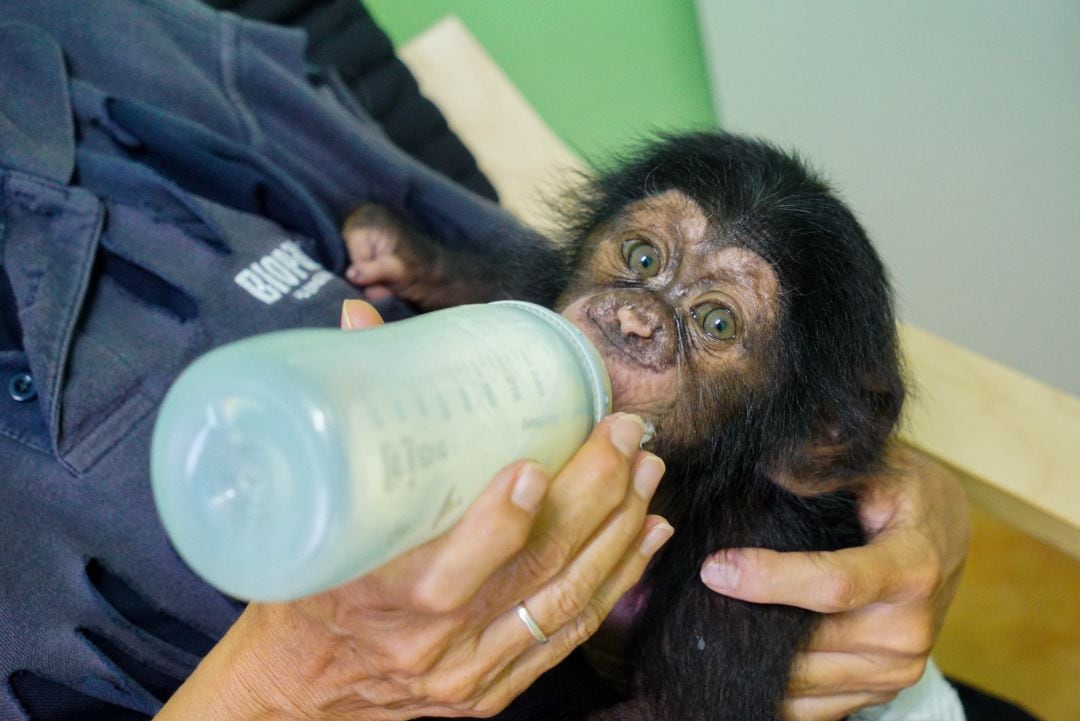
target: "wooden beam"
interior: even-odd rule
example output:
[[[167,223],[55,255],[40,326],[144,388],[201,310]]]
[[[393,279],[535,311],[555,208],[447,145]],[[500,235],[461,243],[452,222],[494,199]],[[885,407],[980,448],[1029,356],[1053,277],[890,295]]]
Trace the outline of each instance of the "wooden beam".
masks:
[[[397,51],[417,79],[422,93],[442,110],[450,126],[473,153],[479,166],[498,191],[502,205],[531,225],[543,230],[551,227],[550,198],[565,186],[568,175],[580,172],[584,165],[548,127],[520,92],[462,23],[456,17],[448,17],[428,29]]]
[[[901,340],[913,386],[901,435],[907,443],[959,471],[972,500],[1008,522],[1080,559],[1080,400],[1021,373],[915,327],[901,326]]]

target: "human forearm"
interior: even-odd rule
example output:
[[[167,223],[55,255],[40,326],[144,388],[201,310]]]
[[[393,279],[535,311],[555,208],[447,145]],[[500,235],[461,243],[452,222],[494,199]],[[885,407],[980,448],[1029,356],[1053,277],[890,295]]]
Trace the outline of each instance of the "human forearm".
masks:
[[[188,721],[195,718],[204,721],[264,721],[294,718],[275,697],[283,692],[282,686],[290,681],[288,669],[276,669],[276,662],[257,650],[268,645],[259,639],[260,630],[251,608],[242,615],[155,717],[155,721]],[[276,679],[276,683],[268,686],[267,679]]]

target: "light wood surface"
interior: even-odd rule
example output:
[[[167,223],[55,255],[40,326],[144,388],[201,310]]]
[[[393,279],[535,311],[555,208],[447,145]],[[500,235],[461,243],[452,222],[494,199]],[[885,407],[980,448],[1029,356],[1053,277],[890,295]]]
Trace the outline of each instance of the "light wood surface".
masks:
[[[914,384],[911,401],[907,406],[902,437],[913,446],[959,470],[971,500],[1024,531],[1080,559],[1080,400],[1002,365],[908,324],[901,327],[902,343]]]
[[[1022,705],[1043,721],[1080,721],[1080,564],[1070,556],[1036,540],[993,515],[976,507],[972,514],[972,543],[964,576],[934,650],[934,658],[946,674]]]
[[[1005,518],[1008,522],[1080,559],[1080,400],[916,328],[903,325],[901,334],[908,370],[915,390],[902,432],[905,441],[959,471],[974,502]],[[522,219],[542,229],[551,227],[544,200],[566,181],[569,172],[582,169],[581,163],[552,132],[466,28],[455,18],[446,18],[398,50],[417,78],[423,92],[442,109],[450,124],[476,156],[479,165],[499,191],[503,204]]]

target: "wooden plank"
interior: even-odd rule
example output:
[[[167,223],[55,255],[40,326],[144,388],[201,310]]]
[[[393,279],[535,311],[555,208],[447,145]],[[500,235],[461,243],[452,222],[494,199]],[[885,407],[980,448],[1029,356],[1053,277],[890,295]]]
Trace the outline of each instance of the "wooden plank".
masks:
[[[908,405],[902,435],[906,442],[961,472],[972,500],[1025,531],[1080,559],[1080,400],[1023,374],[910,325],[901,326],[902,343],[913,383],[912,399]]]
[[[1034,539],[1000,519],[976,507],[972,509],[971,547],[961,582],[933,652],[934,659],[947,675],[1015,702],[1027,708],[1042,721],[1077,721],[1080,717],[1080,694],[1076,691],[1080,673],[1080,583],[1080,565],[1076,559]]]
[[[479,166],[497,188],[502,205],[541,231],[551,228],[550,197],[566,184],[567,176],[582,169],[582,163],[550,129],[464,25],[455,17],[447,17],[398,49],[399,55],[413,72],[423,93],[442,110],[450,126],[475,155]]]
[[[1014,525],[1080,559],[1080,400],[912,326],[901,326],[902,343],[915,389],[901,437],[907,442],[960,472],[972,500]],[[544,199],[567,180],[567,174],[583,165],[552,132],[460,21],[449,17],[398,50],[420,83],[422,91],[444,111],[450,125],[477,156],[478,163],[496,186],[506,207],[534,226],[547,230],[552,224]]]

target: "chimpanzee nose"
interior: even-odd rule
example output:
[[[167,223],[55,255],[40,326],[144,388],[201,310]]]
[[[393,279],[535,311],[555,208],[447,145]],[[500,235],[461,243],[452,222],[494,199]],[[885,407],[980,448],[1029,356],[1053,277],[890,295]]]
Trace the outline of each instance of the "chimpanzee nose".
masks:
[[[625,335],[633,335],[643,339],[650,339],[659,327],[653,314],[642,311],[631,304],[620,306],[616,314],[620,327],[621,332]]]

